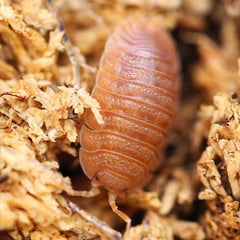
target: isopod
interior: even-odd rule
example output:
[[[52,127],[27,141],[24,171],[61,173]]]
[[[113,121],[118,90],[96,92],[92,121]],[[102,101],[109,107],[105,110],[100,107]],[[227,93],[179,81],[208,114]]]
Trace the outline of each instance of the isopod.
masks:
[[[127,192],[144,185],[150,177],[150,173],[154,171],[161,161],[160,155],[162,150],[166,145],[168,131],[172,124],[175,110],[177,105],[180,85],[180,65],[174,42],[169,34],[155,22],[142,19],[129,18],[119,26],[108,40],[102,55],[95,85],[92,91],[92,97],[98,100],[101,107],[101,114],[104,121],[102,125],[97,122],[90,110],[86,112],[84,121],[85,125],[81,128],[80,137],[80,163],[84,172],[92,181],[93,186],[104,186],[109,192],[109,201],[113,210],[130,225],[130,218],[116,208],[115,198]]]

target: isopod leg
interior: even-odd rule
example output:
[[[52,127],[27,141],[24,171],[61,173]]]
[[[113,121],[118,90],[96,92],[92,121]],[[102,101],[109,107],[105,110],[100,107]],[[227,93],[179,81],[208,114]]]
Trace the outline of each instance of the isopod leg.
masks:
[[[116,205],[116,201],[117,195],[111,192],[108,192],[109,201],[109,205],[110,205],[114,213],[115,213],[126,222],[126,230],[125,235],[128,235],[131,225],[131,218],[126,215],[126,214],[119,210],[118,211],[118,206]]]
[[[75,196],[88,197],[93,197],[99,194],[100,192],[99,188],[92,186],[90,190],[88,191],[78,191],[74,190],[67,192],[69,195]]]

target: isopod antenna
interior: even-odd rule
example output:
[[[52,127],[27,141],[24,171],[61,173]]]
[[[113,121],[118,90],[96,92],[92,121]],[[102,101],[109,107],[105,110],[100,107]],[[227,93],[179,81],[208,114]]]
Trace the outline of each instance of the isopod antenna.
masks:
[[[125,237],[129,235],[129,233],[131,225],[131,218],[121,211],[119,210],[117,205],[116,204],[116,199],[118,196],[118,195],[114,193],[109,191],[108,194],[109,205],[110,205],[114,213],[115,213],[126,222],[126,226]]]
[[[58,27],[59,31],[63,32],[63,42],[69,59],[72,65],[73,79],[74,84],[74,88],[79,89],[80,87],[80,80],[79,67],[79,63],[76,54],[75,54],[70,40],[68,37],[64,27],[63,22],[59,19],[58,14],[57,8],[55,6],[52,0],[46,0],[49,4],[51,7],[53,12],[56,16],[56,19],[58,19]]]

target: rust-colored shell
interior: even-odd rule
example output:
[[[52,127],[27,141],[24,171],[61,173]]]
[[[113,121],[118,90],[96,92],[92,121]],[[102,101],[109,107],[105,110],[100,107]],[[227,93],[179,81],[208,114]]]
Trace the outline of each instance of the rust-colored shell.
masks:
[[[92,96],[97,99],[101,106],[101,113],[104,121],[103,125],[98,124],[91,111],[87,111],[85,118],[85,126],[81,128],[80,139],[81,146],[80,153],[80,160],[82,168],[88,177],[93,179],[93,185],[102,185],[110,191],[119,194],[143,185],[149,177],[149,173],[155,169],[159,162],[159,152],[166,146],[167,133],[172,123],[174,112],[177,104],[179,88],[179,62],[174,44],[170,36],[163,29],[152,22],[141,20],[129,19],[119,26],[107,42],[102,56],[95,86],[92,92]]]

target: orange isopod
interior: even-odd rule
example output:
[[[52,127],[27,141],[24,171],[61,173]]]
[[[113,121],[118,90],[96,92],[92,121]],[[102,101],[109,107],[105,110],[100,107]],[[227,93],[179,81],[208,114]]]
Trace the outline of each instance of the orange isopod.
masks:
[[[92,186],[104,186],[111,194],[109,200],[114,212],[120,215],[126,222],[130,222],[129,218],[115,207],[115,197],[144,185],[149,178],[150,174],[158,165],[161,161],[160,154],[162,149],[166,146],[168,130],[171,126],[178,99],[180,84],[180,65],[174,42],[169,34],[155,22],[142,19],[129,18],[121,24],[107,41],[103,55],[102,55],[95,85],[92,91],[92,97],[98,100],[101,107],[101,114],[104,121],[102,125],[97,122],[91,111],[87,111],[85,115],[85,124],[80,131],[80,161],[83,171],[92,181]]]

